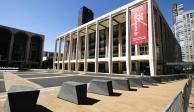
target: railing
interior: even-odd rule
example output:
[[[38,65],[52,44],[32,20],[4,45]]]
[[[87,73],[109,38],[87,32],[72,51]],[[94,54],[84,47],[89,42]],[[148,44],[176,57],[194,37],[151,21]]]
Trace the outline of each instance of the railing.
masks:
[[[163,112],[187,112],[188,107],[189,103],[190,93],[191,95],[192,83],[192,78],[190,75],[189,78],[187,82],[183,87],[179,93],[175,96],[164,110]]]

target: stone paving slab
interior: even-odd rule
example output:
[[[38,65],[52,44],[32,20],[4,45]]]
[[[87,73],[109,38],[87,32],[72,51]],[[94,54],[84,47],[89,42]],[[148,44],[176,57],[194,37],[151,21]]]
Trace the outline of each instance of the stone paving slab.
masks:
[[[46,74],[64,74],[60,72],[11,72],[18,75],[33,75]]]
[[[60,76],[64,76],[61,74],[37,74],[39,75],[35,74],[37,75],[31,74],[33,75],[29,74],[31,75],[27,74],[28,75],[24,74],[26,75],[17,75],[23,78],[28,78],[41,77],[47,77]]]
[[[0,79],[3,79],[3,74],[0,74]]]
[[[31,81],[35,83],[44,87],[50,87],[61,86],[62,83],[66,81],[72,81],[79,82],[88,83],[93,79],[108,79],[110,78],[100,77],[82,76],[65,76],[67,77],[63,76],[65,77],[61,77],[47,78],[33,79],[29,79],[29,81]]]
[[[3,80],[1,81],[0,82],[0,93],[3,92],[7,91],[5,89],[5,85]]]
[[[14,74],[9,72],[5,72],[4,75],[4,79],[6,91],[8,91],[12,85],[20,85],[32,87],[38,89],[43,87],[39,85],[29,81]]]

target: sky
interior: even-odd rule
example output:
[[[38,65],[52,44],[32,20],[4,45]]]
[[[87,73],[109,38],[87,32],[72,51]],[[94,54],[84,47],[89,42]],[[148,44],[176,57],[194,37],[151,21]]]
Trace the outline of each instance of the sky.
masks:
[[[0,25],[3,25],[33,32],[45,35],[45,39],[44,48],[45,51],[54,51],[55,42],[55,38],[59,35],[76,27],[77,27],[78,13],[80,7],[85,6],[93,10],[94,14],[94,18],[96,18],[113,10],[133,1],[134,0],[0,0]],[[184,4],[185,11],[186,10],[194,9],[194,0],[157,0],[159,7],[167,21],[170,26],[172,25],[172,15],[171,8],[173,3]]]

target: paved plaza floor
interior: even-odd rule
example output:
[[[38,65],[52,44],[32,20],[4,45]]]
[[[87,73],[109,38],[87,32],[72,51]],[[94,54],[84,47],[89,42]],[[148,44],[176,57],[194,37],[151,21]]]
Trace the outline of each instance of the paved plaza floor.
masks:
[[[180,90],[186,82],[188,80],[181,80],[173,81],[166,83],[159,84],[142,88],[132,88],[130,91],[114,90],[115,93],[114,96],[106,96],[88,93],[88,103],[83,105],[77,105],[57,98],[61,83],[69,80],[83,82],[87,83],[94,78],[101,78],[105,79],[109,77],[88,76],[84,75],[63,73],[59,72],[58,73],[52,72],[53,73],[45,72],[44,73],[38,72],[32,72],[24,73],[18,74],[20,73],[4,73],[4,79],[6,90],[7,90],[13,85],[23,85],[28,86],[42,90],[38,99],[38,105],[43,108],[41,112],[48,112],[52,111],[57,112],[160,112],[164,110],[164,109],[172,99]],[[0,112],[3,112],[3,107],[6,96],[6,92],[0,94]]]

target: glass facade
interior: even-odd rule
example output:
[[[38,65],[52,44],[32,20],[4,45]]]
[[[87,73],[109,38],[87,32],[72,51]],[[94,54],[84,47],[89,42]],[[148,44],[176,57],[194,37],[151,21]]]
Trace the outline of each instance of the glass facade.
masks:
[[[99,32],[99,58],[105,58],[106,46],[106,38],[105,29],[101,30]]]

